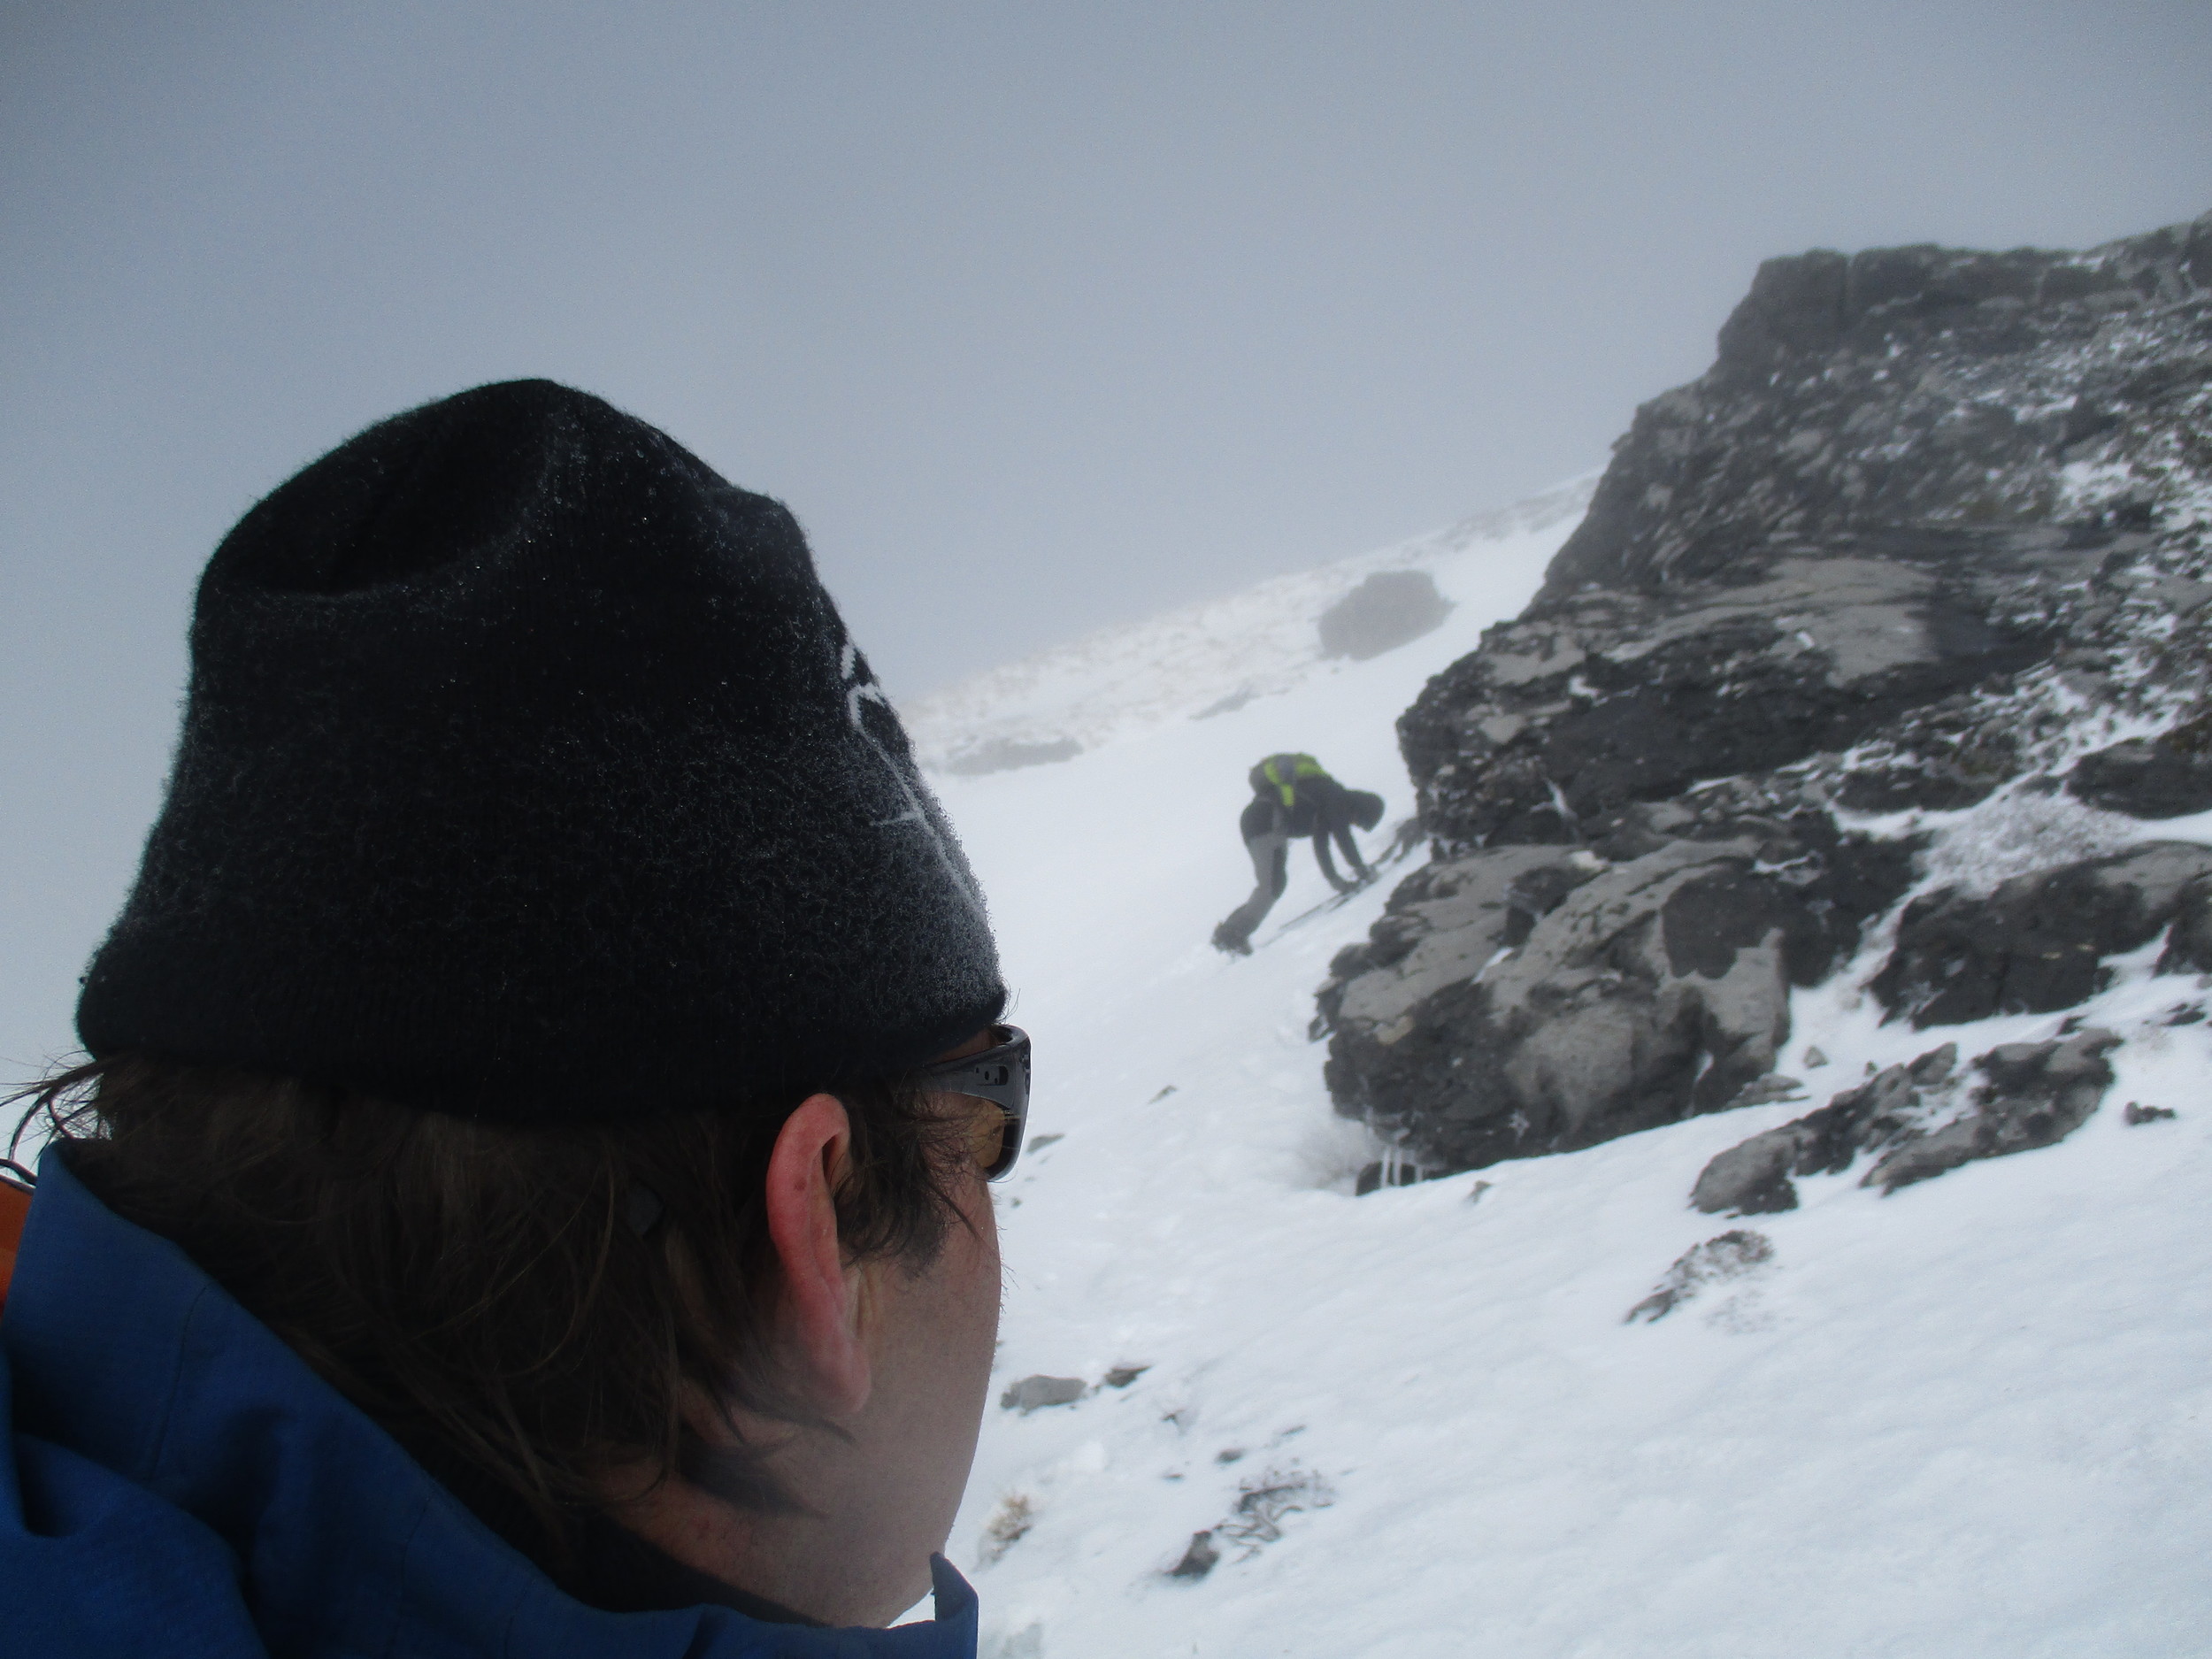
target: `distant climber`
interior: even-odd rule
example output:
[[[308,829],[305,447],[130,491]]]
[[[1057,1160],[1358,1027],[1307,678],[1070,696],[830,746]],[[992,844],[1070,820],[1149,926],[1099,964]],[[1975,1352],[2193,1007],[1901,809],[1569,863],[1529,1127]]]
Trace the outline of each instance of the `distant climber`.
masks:
[[[1255,795],[1240,817],[1240,831],[1255,871],[1256,885],[1253,894],[1215,929],[1212,943],[1225,953],[1249,955],[1251,936],[1287,886],[1287,847],[1292,839],[1310,837],[1320,870],[1338,893],[1349,893],[1372,877],[1352,837],[1352,828],[1372,830],[1381,819],[1384,802],[1373,793],[1348,788],[1331,776],[1311,755],[1287,753],[1271,756],[1256,765],[1248,775]],[[1340,877],[1331,857],[1330,844],[1333,838],[1351,869],[1353,879]]]

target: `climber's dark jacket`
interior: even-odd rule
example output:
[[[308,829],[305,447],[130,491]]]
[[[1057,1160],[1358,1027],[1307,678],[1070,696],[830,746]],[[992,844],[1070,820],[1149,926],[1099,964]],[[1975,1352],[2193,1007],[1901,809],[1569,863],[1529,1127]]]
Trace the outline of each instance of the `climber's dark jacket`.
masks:
[[[1356,878],[1363,879],[1370,873],[1350,833],[1354,827],[1371,828],[1379,818],[1381,800],[1369,792],[1350,790],[1328,774],[1317,772],[1297,779],[1292,798],[1286,804],[1280,790],[1256,793],[1240,817],[1240,832],[1248,849],[1274,835],[1287,840],[1311,838],[1317,863],[1332,885],[1340,890],[1353,885],[1340,878],[1330,856],[1330,843],[1333,839]],[[1279,895],[1286,878],[1286,871],[1274,881]]]
[[[1254,893],[1215,928],[1214,945],[1233,954],[1249,954],[1251,935],[1287,886],[1287,849],[1290,840],[1310,837],[1322,872],[1338,892],[1348,892],[1371,874],[1350,834],[1354,826],[1371,830],[1380,819],[1384,803],[1372,793],[1348,789],[1328,774],[1310,755],[1286,754],[1271,756],[1254,767],[1248,777],[1255,794],[1240,816],[1240,831],[1255,872]],[[1330,856],[1333,839],[1344,856],[1356,879],[1340,878]]]
[[[571,1597],[501,1539],[169,1242],[119,1219],[48,1152],[0,1319],[0,1417],[12,1430],[0,1451],[0,1651],[76,1659],[326,1659],[359,1655],[664,1659],[973,1659],[978,1629],[973,1592],[941,1559],[935,1563],[938,1619],[887,1631],[830,1630],[764,1621],[722,1604],[626,1613],[600,1610]],[[662,1556],[664,1585],[679,1583],[688,1571]]]

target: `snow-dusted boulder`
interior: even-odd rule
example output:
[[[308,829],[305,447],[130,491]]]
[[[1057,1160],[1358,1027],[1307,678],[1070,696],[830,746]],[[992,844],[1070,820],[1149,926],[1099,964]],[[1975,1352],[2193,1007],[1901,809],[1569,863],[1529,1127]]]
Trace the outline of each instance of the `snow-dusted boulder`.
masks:
[[[1709,1161],[1690,1195],[1693,1207],[1706,1213],[1763,1214],[1795,1209],[1799,1201],[1793,1178],[1844,1172],[1863,1156],[1874,1160],[1861,1182],[1888,1193],[1971,1162],[2053,1144],[2078,1128],[2096,1109],[2114,1074],[2104,1056],[2121,1041],[2113,1033],[2093,1028],[2045,1042],[2000,1045],[1971,1063],[1984,1081],[1970,1087],[1955,1070],[1957,1049],[1951,1043],[1886,1071],[1803,1118],[1747,1140]]]
[[[1974,1110],[1952,1121],[1905,1137],[1874,1164],[1861,1184],[1880,1187],[1886,1194],[1976,1160],[1998,1156],[2054,1144],[2080,1126],[2096,1109],[2115,1075],[2104,1056],[2122,1040],[2110,1032],[2092,1027],[2059,1041],[2001,1045],[1974,1061],[1987,1082],[1973,1093]]]
[[[1504,1158],[1576,1148],[1729,1104],[1747,1087],[1770,1075],[1787,1032],[1790,987],[1816,983],[1855,941],[1860,922],[1901,893],[1905,861],[1893,850],[1841,840],[1824,819],[1788,820],[1681,813],[1673,836],[1625,823],[1602,843],[1618,860],[1590,849],[1524,846],[1480,850],[1431,866],[1403,885],[1365,944],[1340,954],[1318,1002],[1333,1039],[1325,1073],[1340,1110],[1367,1118],[1428,1169],[1479,1168]]]

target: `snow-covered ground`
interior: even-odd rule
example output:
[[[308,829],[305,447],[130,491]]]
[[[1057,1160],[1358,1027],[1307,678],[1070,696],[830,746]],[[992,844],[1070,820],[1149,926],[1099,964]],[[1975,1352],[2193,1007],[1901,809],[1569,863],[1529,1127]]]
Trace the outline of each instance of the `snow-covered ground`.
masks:
[[[1253,761],[1293,748],[1411,810],[1392,724],[1425,681],[1527,600],[1571,521],[1532,530],[1508,522],[1424,563],[1458,607],[1439,632],[1363,664],[1309,663],[1241,707],[1194,720],[1143,683],[1144,630],[1118,631],[1117,677],[1087,711],[1049,661],[911,711],[925,753],[954,753],[967,729],[1039,730],[1081,712],[1087,752],[1060,764],[938,782],[987,887],[1038,1067],[1032,1153],[1001,1194],[1008,1286],[998,1386],[1041,1372],[1092,1385],[1079,1402],[1025,1413],[993,1407],[951,1551],[984,1597],[986,1656],[1305,1655],[2175,1655],[2212,1649],[2212,1104],[2203,1086],[2212,1025],[2161,1023],[2198,986],[2137,966],[2084,1013],[2129,1035],[2106,1107],[2061,1146],[1972,1165],[1882,1199],[1846,1176],[1805,1180],[1799,1210],[1735,1224],[1690,1211],[1686,1194],[1708,1157],[1889,1064],[1955,1040],[1963,1054],[2057,1032],[2059,1015],[1912,1033],[1853,991],[1877,957],[1798,999],[1789,1057],[1811,1098],[1702,1118],[1590,1149],[1354,1198],[1351,1175],[1375,1153],[1330,1107],[1307,1022],[1329,957],[1379,915],[1388,883],[1279,935],[1277,924],[1326,895],[1306,854],[1251,959],[1225,960],[1206,940],[1251,880],[1234,826]],[[1622,1321],[1684,1250],[1734,1225],[1765,1234],[1772,1259],[1651,1325]],[[1248,602],[1239,625],[1287,641],[1335,579]],[[1202,1578],[1168,1576],[1202,1529],[1221,1557]],[[2127,1100],[2176,1107],[2177,1120],[2126,1126]],[[1165,626],[1157,644],[1172,659],[1187,631]]]

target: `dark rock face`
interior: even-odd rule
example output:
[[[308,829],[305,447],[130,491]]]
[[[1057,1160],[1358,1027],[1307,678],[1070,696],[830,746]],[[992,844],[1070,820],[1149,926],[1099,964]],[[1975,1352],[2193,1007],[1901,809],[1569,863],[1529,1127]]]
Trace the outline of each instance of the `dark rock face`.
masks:
[[[1428,684],[1398,727],[1434,862],[1402,885],[1366,942],[1340,954],[1317,998],[1337,1108],[1370,1122],[1427,1174],[1562,1149],[1782,1092],[1789,992],[1832,972],[1913,887],[1915,857],[1954,832],[1924,816],[1990,808],[1985,822],[2028,822],[2075,799],[2139,816],[2195,810],[2212,765],[2212,214],[2194,223],[2078,255],[1909,249],[1770,261],[1725,327],[1712,370],[1642,409],[1532,606]],[[1874,989],[1886,1009],[1924,1025],[2072,1006],[2104,984],[2111,959],[2170,931],[2162,965],[2212,968],[2212,851],[2170,845],[2036,872],[1982,895],[1939,892],[1912,904]],[[1729,1207],[1779,1205],[1801,1163],[1836,1156],[1818,1113],[1732,1167]],[[1869,1152],[1869,1124],[1925,1128],[1933,1096],[1907,1073],[1837,1114],[1855,1158]],[[2074,762],[2093,716],[2108,731],[2165,732]]]
[[[1508,1157],[1579,1147],[1730,1104],[1744,1087],[1769,1077],[1786,1033],[1790,987],[1815,983],[1855,943],[1860,922],[1902,893],[1904,858],[1893,856],[1889,879],[1868,873],[1882,856],[1838,836],[1828,819],[1682,815],[1671,836],[1639,824],[1618,826],[1612,861],[1596,851],[1535,845],[1481,850],[1426,868],[1401,887],[1366,944],[1340,952],[1318,1002],[1333,1034],[1325,1073],[1340,1109],[1373,1122],[1429,1171],[1479,1168]]]
[[[1365,661],[1432,632],[1448,615],[1453,606],[1439,593],[1432,577],[1425,571],[1376,572],[1325,611],[1318,622],[1324,656]]]
[[[2091,805],[2142,818],[2161,820],[2212,810],[2212,733],[2200,720],[2154,740],[2131,740],[2087,756],[2075,764],[2066,781],[2069,792]]]
[[[1909,1017],[1916,1027],[1962,1023],[2001,1013],[2055,1011],[2072,1006],[2103,988],[2107,958],[2145,947],[2171,926],[2174,932],[2159,965],[2163,971],[2212,968],[2212,848],[2182,842],[2153,842],[2124,853],[2071,864],[2008,880],[1986,895],[1961,895],[1947,888],[1916,900],[1903,913],[1895,949],[1870,987],[1892,1016]]]
[[[1777,536],[1922,522],[2039,525],[2063,517],[2067,462],[2104,458],[2106,442],[2126,427],[2182,421],[2212,372],[2201,299],[2212,285],[2212,214],[2202,219],[2079,255],[2029,250],[1989,254],[1917,246],[1844,256],[1824,251],[1767,262],[1720,334],[1718,358],[1705,376],[1640,408],[1582,524],[1554,562],[1536,610],[1558,604],[1586,584],[1632,592],[1724,577]]]
[[[1656,597],[1613,592],[1575,595],[1543,614],[1491,629],[1481,649],[1432,680],[1398,726],[1428,833],[1448,849],[1502,841],[1572,842],[1587,819],[1632,803],[1666,800],[1701,780],[1772,771],[1823,751],[1840,751],[1917,710],[2041,660],[2051,642],[2041,617],[2012,612],[2021,580],[2077,582],[2095,570],[2111,540],[2100,532],[2021,531],[1999,533],[1919,532],[1860,538],[1778,554],[1761,580],[1737,587],[1703,586]],[[1978,798],[2010,773],[2000,762],[1953,792]],[[1971,577],[1946,572],[1951,561],[1971,567]]]
[[[1968,1162],[2052,1145],[2080,1126],[2094,1110],[2115,1077],[2103,1055],[2121,1040],[2110,1033],[2090,1028],[2060,1041],[2001,1045],[1974,1062],[1988,1080],[1975,1094],[1977,1108],[1970,1115],[1924,1133],[1907,1136],[1870,1170],[1862,1185],[1880,1187],[1884,1193],[1939,1175]]]
[[[1891,1192],[1973,1161],[2054,1144],[2085,1122],[2114,1079],[2104,1055],[2121,1041],[2110,1032],[2091,1029],[2044,1043],[2001,1045],[1973,1061],[1985,1082],[1962,1093],[1962,1079],[1955,1076],[1956,1048],[1949,1044],[1884,1072],[1807,1117],[1747,1141],[1710,1160],[1692,1191],[1692,1207],[1706,1213],[1763,1214],[1795,1209],[1799,1198],[1792,1178],[1844,1171],[1863,1155],[1875,1160],[1860,1184]]]
[[[1791,1123],[1749,1139],[1709,1161],[1692,1193],[1692,1207],[1706,1213],[1764,1214],[1795,1209],[1799,1199],[1792,1178],[1843,1171],[1863,1153],[1880,1151],[1903,1140],[1927,1116],[1933,1097],[1953,1081],[1957,1056],[1956,1045],[1946,1044],[1905,1065],[1891,1066],[1861,1087],[1836,1094],[1828,1105]]]

